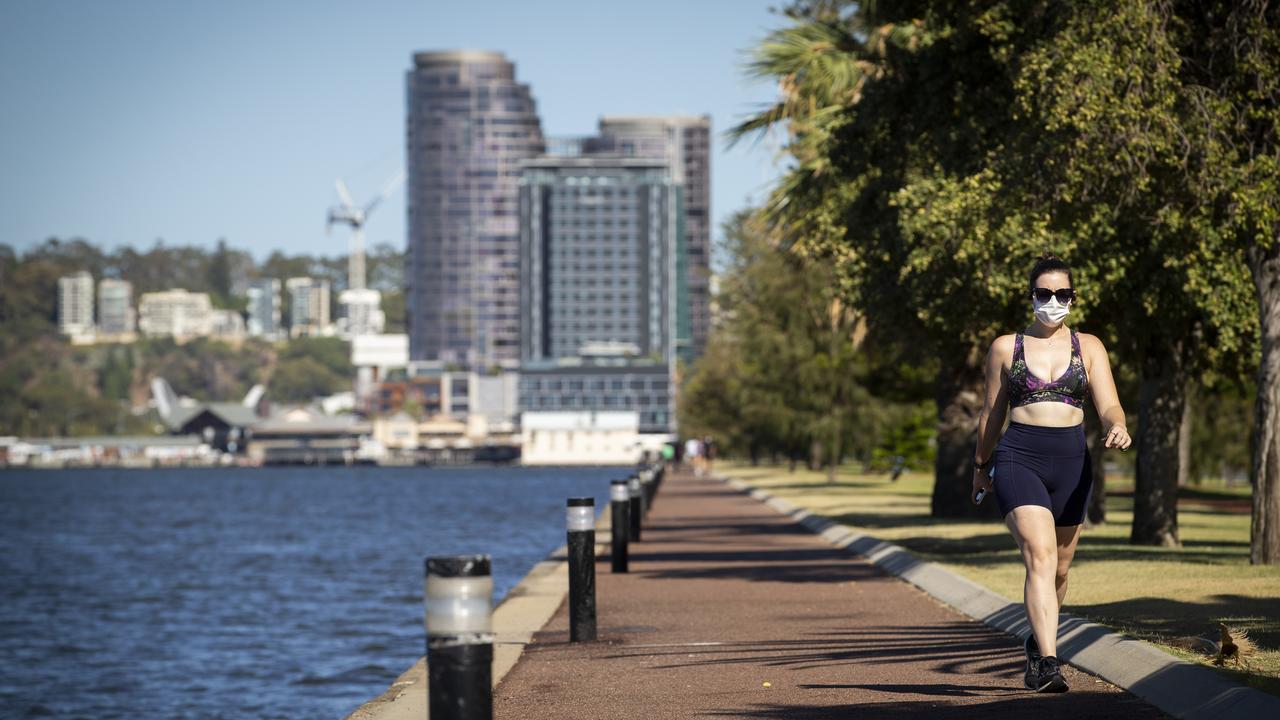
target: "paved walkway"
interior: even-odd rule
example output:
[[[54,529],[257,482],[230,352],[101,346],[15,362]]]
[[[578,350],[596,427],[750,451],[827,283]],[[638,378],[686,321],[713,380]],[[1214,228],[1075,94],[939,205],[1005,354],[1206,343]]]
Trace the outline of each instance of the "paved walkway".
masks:
[[[1023,657],[1019,641],[968,619],[856,556],[837,549],[799,525],[718,481],[670,473],[644,527],[643,542],[631,546],[631,573],[611,575],[607,555],[597,566],[599,642],[568,644],[568,621],[564,605],[539,633],[494,693],[497,718],[818,718],[1072,718],[1164,718],[1157,709],[1088,674],[1065,668],[1071,692],[1061,695],[1037,695],[1022,686]]]

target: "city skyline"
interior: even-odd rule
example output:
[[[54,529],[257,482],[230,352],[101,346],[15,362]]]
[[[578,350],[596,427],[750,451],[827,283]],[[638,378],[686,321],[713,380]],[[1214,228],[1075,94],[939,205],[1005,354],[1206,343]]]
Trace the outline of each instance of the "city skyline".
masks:
[[[0,148],[10,171],[0,183],[5,205],[0,241],[22,251],[50,237],[82,237],[103,247],[148,247],[161,237],[167,245],[213,246],[220,238],[261,258],[273,251],[334,256],[347,253],[345,234],[324,235],[324,212],[336,202],[332,180],[340,175],[358,196],[370,195],[403,164],[404,73],[412,67],[414,52],[475,47],[502,52],[520,67],[520,80],[532,87],[547,136],[587,135],[607,115],[710,114],[717,134],[774,96],[774,87],[745,78],[745,51],[779,21],[764,2],[752,8],[720,1],[692,8],[663,1],[642,7],[561,1],[532,7],[507,1],[476,6],[379,2],[357,17],[330,3],[273,3],[263,8],[235,3],[213,9],[130,1],[107,6],[44,4],[21,6],[0,34],[0,87],[23,111],[0,120]],[[727,148],[720,134],[712,138],[713,237],[720,222],[763,192],[776,173],[768,145]],[[368,227],[368,243],[406,247],[404,194],[398,191]]]

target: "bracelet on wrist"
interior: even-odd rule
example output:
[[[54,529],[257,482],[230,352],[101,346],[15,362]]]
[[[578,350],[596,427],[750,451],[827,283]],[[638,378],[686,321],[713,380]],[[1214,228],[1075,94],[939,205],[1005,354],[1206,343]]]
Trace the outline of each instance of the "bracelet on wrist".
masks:
[[[980,470],[984,470],[990,467],[993,461],[992,457],[988,459],[985,463],[981,463],[974,459],[973,462],[975,468]]]

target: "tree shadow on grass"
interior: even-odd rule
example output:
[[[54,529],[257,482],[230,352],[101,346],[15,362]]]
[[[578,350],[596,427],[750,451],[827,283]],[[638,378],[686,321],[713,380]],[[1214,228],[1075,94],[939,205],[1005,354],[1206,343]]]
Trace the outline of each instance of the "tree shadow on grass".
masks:
[[[991,522],[993,527],[1003,528],[995,510],[990,510],[990,516],[970,519],[935,518],[922,514],[913,515],[880,513],[865,511],[859,511],[834,514],[826,516],[837,522],[859,528],[869,529],[909,527],[920,528],[953,526],[959,524],[970,524],[984,522]]]
[[[1178,563],[1212,565],[1222,565],[1239,561],[1239,553],[1183,550],[1166,552],[1131,550],[1123,546],[1088,546],[1081,544],[1076,553],[1074,563],[1101,561],[1127,561],[1157,563]],[[949,552],[928,552],[911,548],[931,561],[952,562],[967,566],[984,567],[1018,561],[1016,554],[1012,556],[1004,551],[1013,550],[1007,547],[993,549],[984,553],[966,551],[962,548]],[[915,542],[924,540],[917,538]]]
[[[1117,602],[1088,605],[1070,605],[1066,611],[1094,619],[1101,623],[1120,626],[1139,636],[1156,636],[1167,639],[1183,636],[1205,636],[1218,639],[1218,622],[1225,622],[1228,626],[1248,631],[1250,638],[1261,648],[1274,649],[1280,647],[1280,599],[1251,597],[1234,594],[1217,594],[1208,602],[1188,602],[1165,598],[1141,597]]]

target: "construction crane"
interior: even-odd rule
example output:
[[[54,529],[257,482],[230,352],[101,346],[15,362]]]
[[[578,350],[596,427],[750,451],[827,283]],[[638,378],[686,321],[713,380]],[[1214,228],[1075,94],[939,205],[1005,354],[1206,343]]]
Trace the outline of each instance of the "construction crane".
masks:
[[[365,256],[363,227],[374,209],[393,192],[405,178],[403,170],[387,182],[379,195],[362,207],[355,204],[342,178],[335,179],[335,185],[342,204],[330,208],[325,232],[330,233],[333,224],[345,224],[352,228],[350,243],[348,289],[363,290],[366,285]]]

